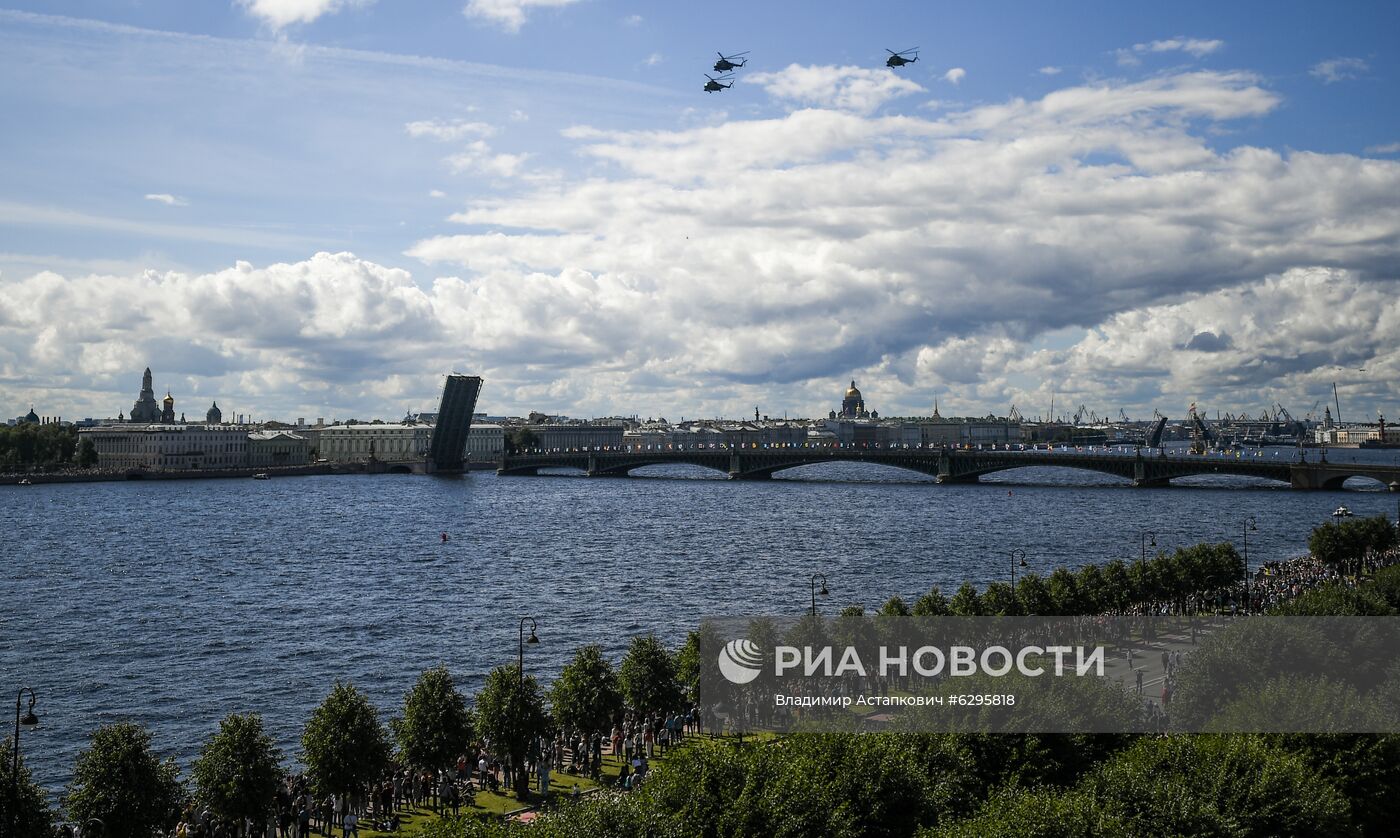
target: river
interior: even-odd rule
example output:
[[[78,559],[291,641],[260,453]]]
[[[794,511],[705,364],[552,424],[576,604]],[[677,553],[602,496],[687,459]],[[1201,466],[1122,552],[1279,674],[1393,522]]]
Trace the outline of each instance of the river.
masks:
[[[1024,469],[986,477],[981,484],[937,486],[921,475],[861,464],[824,464],[781,473],[772,482],[727,481],[700,469],[655,467],[629,479],[590,479],[577,476],[504,477],[479,472],[460,479],[384,475],[44,485],[0,488],[0,683],[10,695],[22,684],[35,688],[42,725],[22,738],[25,757],[40,783],[56,791],[68,781],[74,758],[95,726],[118,720],[137,720],[153,729],[155,748],[185,768],[227,713],[257,711],[291,759],[302,726],[337,678],[365,689],[387,720],[421,670],[445,662],[468,693],[478,689],[488,669],[516,658],[519,616],[537,617],[541,644],[526,648],[526,671],[550,677],[583,644],[599,643],[616,661],[632,636],[652,631],[673,645],[705,615],[797,612],[810,605],[809,575],[822,571],[829,581],[828,613],[855,603],[872,609],[893,593],[911,600],[934,584],[950,594],[965,579],[980,585],[1009,576],[1009,550],[1024,549],[1031,571],[1138,556],[1142,531],[1155,531],[1158,550],[1241,536],[1245,516],[1259,520],[1248,541],[1251,565],[1304,553],[1307,533],[1343,503],[1359,515],[1396,514],[1398,497],[1373,484],[1343,492],[1301,492],[1242,478],[1192,478],[1193,487],[1137,489],[1104,474],[1058,469]],[[1400,452],[1333,451],[1330,458],[1400,462]]]

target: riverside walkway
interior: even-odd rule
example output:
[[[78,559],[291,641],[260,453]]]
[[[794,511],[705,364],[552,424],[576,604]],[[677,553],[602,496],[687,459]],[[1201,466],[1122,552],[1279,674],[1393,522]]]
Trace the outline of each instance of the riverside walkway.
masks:
[[[700,448],[684,450],[630,450],[625,447],[606,450],[577,450],[505,454],[496,469],[499,475],[535,475],[542,469],[577,469],[590,476],[628,476],[633,470],[649,466],[683,464],[718,470],[738,480],[761,480],[787,469],[828,462],[855,462],[883,465],[935,476],[938,483],[975,483],[982,475],[1028,467],[1061,467],[1094,471],[1125,478],[1137,486],[1164,486],[1177,478],[1201,475],[1237,475],[1279,481],[1297,489],[1340,489],[1349,478],[1365,478],[1377,481],[1392,491],[1400,491],[1400,466],[1359,463],[1283,462],[1242,454],[1168,455],[1105,451],[983,450],[952,448],[846,448],[824,447],[761,448]]]

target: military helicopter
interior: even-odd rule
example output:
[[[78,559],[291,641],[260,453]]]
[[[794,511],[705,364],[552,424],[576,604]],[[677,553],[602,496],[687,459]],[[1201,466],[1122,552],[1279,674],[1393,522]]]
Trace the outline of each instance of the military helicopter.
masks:
[[[920,48],[916,47],[896,53],[887,49],[891,56],[887,59],[886,66],[888,67],[895,68],[918,61],[918,49]],[[906,57],[912,54],[913,57]]]
[[[717,79],[705,74],[708,80],[703,89],[707,92],[716,92],[725,89],[732,88],[734,82],[732,81],[728,84],[722,84],[721,82],[732,79],[732,74],[722,75]]]
[[[729,56],[726,56],[721,53],[716,54],[720,56],[720,60],[716,62],[713,69],[719,73],[727,73],[735,69],[746,66],[746,59],[742,59],[735,63],[735,59],[740,59],[749,53],[746,51]]]

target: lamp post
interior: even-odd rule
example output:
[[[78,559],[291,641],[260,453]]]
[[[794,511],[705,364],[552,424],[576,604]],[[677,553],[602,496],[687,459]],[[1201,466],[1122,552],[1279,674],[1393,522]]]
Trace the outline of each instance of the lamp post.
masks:
[[[12,745],[13,749],[12,772],[13,794],[12,798],[13,812],[13,827],[15,836],[19,834],[19,812],[20,786],[19,775],[20,731],[22,726],[27,729],[32,729],[39,724],[39,719],[33,710],[37,698],[31,687],[21,687],[17,693],[15,716],[15,730]],[[21,716],[21,700],[27,691],[29,697],[26,711]]]
[[[518,666],[520,678],[520,682],[522,689],[524,680],[523,657],[524,647],[527,643],[533,645],[537,645],[539,640],[536,634],[537,624],[533,617],[523,617],[520,619],[519,632],[519,639]],[[525,625],[528,621],[531,627],[528,639],[525,636]]]
[[[811,615],[815,618],[817,613],[816,608],[816,598],[819,594],[824,597],[829,595],[829,591],[827,585],[827,578],[824,574],[818,573],[814,573],[811,578]],[[817,583],[818,578],[821,582],[820,590],[818,590]]]
[[[1153,531],[1145,531],[1140,533],[1141,557],[1145,563],[1146,557],[1146,547],[1149,546],[1150,539],[1150,546],[1157,547],[1155,539],[1156,533]]]
[[[1255,516],[1249,516],[1244,519],[1243,526],[1243,555],[1244,571],[1245,613],[1248,614],[1251,602],[1250,593],[1250,584],[1248,550],[1248,535],[1250,531],[1258,531]]]
[[[1014,549],[1010,552],[1011,572],[1011,593],[1014,598],[1015,593],[1016,579],[1016,569],[1018,566],[1018,557],[1019,559],[1019,567],[1027,567],[1025,551],[1018,549]]]

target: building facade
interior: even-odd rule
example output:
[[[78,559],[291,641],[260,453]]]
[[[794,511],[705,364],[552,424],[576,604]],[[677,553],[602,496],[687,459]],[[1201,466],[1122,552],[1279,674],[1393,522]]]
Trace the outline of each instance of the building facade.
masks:
[[[473,422],[468,435],[466,458],[469,463],[481,464],[498,462],[504,453],[505,441],[504,429],[501,425],[495,424]]]
[[[117,470],[141,469],[160,470],[181,470],[235,468],[246,467],[249,453],[249,436],[246,429],[232,426],[172,425],[157,424],[136,425],[125,424],[79,428],[80,438],[91,440],[97,453],[99,468]]]
[[[428,456],[434,426],[413,424],[356,424],[330,426],[320,429],[316,443],[318,457],[332,462],[399,461],[422,460]]]
[[[311,442],[304,436],[284,430],[266,430],[248,433],[248,465],[257,468],[305,465],[310,461]]]

